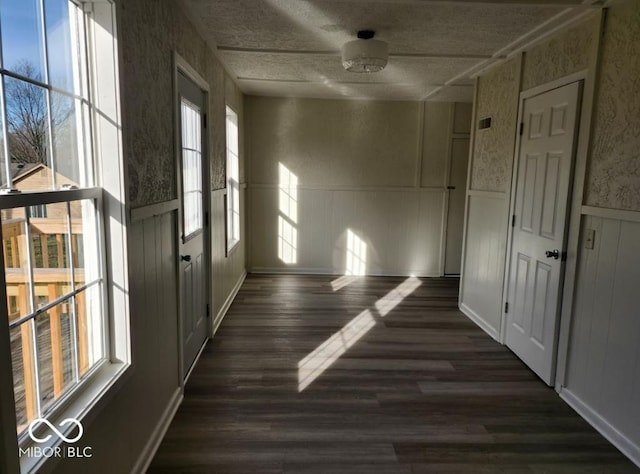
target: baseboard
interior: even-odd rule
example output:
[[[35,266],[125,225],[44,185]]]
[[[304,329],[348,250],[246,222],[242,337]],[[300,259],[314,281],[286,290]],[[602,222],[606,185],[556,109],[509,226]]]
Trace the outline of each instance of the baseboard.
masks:
[[[559,393],[560,397],[593,427],[635,464],[640,468],[640,446],[637,445],[618,430],[599,414],[568,389],[564,387]]]
[[[344,272],[338,272],[334,270],[325,268],[302,268],[298,267],[294,268],[270,267],[253,267],[249,269],[249,273],[262,274],[280,274],[303,275],[322,275],[339,277],[344,276]],[[375,272],[365,275],[368,276],[408,277],[413,276],[423,278],[437,278],[443,276],[438,273],[432,273],[400,272],[396,273],[390,272]]]
[[[169,403],[165,409],[160,419],[137,461],[132,471],[135,473],[144,474],[148,469],[172,421],[183,399],[183,393],[180,387],[174,393]]]
[[[223,319],[232,303],[245,280],[247,275],[247,271],[243,271],[240,277],[219,311],[216,315],[212,327],[212,337],[216,333]]]
[[[208,336],[205,341],[203,343],[186,374],[187,375],[184,375],[182,386],[185,387],[191,374],[197,365],[197,363],[199,359],[204,351],[210,339]]]
[[[494,339],[500,343],[499,334],[497,330],[487,323],[484,319],[463,303],[460,303],[459,306],[460,311],[464,314]]]

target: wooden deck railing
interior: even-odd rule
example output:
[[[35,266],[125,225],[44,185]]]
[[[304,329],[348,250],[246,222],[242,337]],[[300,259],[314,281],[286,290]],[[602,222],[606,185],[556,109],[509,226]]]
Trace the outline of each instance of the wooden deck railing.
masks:
[[[52,307],[44,316],[39,316],[35,320],[20,325],[20,344],[12,342],[14,366],[14,380],[18,379],[16,372],[22,371],[23,387],[16,387],[16,413],[24,412],[26,419],[18,420],[19,430],[38,416],[37,405],[36,376],[53,386],[53,393],[41,394],[41,398],[46,397],[56,399],[65,392],[65,352],[69,353],[69,349],[65,347],[65,337],[73,337],[73,331],[65,335],[63,329],[63,317],[72,317],[73,311],[70,306],[73,300]],[[72,291],[70,261],[67,242],[69,228],[66,219],[32,218],[30,229],[32,250],[33,286],[36,306],[51,302]],[[32,312],[29,294],[28,255],[24,219],[15,219],[2,223],[3,251],[9,319],[10,323]],[[89,350],[86,297],[83,291],[75,296],[76,312],[76,329],[75,354],[78,359],[78,375],[82,376],[89,369]],[[80,219],[72,219],[70,245],[75,267],[83,264],[81,252],[82,224]],[[35,348],[31,324],[36,324],[37,330],[42,331],[35,340],[50,339],[50,346]],[[84,268],[74,268],[75,287],[85,284]],[[36,374],[34,357],[37,352],[41,373]],[[38,324],[48,318],[49,324]],[[65,303],[69,309],[63,313]],[[24,399],[18,395],[23,391]]]

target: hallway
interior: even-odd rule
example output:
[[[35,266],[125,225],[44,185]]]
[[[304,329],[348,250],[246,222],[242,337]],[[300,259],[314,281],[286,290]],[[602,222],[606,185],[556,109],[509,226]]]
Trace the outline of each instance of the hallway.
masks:
[[[458,280],[452,279],[262,275],[249,275],[214,339],[210,341],[187,383],[184,399],[148,472],[251,473],[489,473],[636,473],[638,469],[581,418],[506,348],[493,340],[457,310]]]

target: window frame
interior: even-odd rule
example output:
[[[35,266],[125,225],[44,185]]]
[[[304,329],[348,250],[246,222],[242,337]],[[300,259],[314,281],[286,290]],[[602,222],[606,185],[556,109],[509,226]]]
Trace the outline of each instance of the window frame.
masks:
[[[94,187],[3,194],[0,198],[0,207],[4,209],[87,199],[95,199],[100,273],[102,284],[102,315],[104,358],[89,369],[82,379],[55,402],[46,417],[59,428],[61,421],[70,416],[84,422],[105,407],[131,374],[131,362],[127,241],[126,172],[123,160],[122,129],[118,63],[119,47],[116,23],[115,0],[72,0],[84,17],[84,36],[75,53],[84,56],[80,63],[87,63],[86,82],[81,86],[89,88],[83,103],[87,108],[88,122],[83,122],[88,128],[80,155],[90,167],[89,184],[97,183]],[[3,269],[0,273],[0,335],[0,402],[0,471],[12,472],[16,471],[31,472],[50,462],[55,462],[55,458],[19,456],[18,448],[27,449],[35,443],[25,435],[18,437],[15,408],[5,273]],[[41,448],[54,448],[62,445],[62,439],[53,435],[48,442],[37,445]],[[0,100],[3,109],[5,105],[3,89]],[[48,92],[57,91],[55,87],[47,85]],[[93,152],[87,160],[87,146]],[[16,76],[2,69],[3,75]],[[6,133],[6,120],[1,123]]]
[[[226,105],[225,112],[225,130],[226,148],[225,175],[226,179],[225,194],[225,229],[226,251],[227,256],[237,247],[241,240],[241,234],[240,179],[240,167],[239,132],[240,128],[238,115],[231,106]],[[237,151],[235,158],[237,163],[237,181],[230,178],[230,156],[232,152],[229,143],[229,125],[230,117],[233,117],[236,128],[236,135],[237,141],[236,145]],[[234,224],[234,214],[238,214],[238,222],[237,229]],[[233,196],[234,187],[238,196],[237,203]]]

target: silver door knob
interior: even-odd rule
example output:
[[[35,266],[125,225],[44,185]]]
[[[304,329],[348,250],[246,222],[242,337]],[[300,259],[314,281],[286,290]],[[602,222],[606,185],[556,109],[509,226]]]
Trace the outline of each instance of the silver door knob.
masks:
[[[560,256],[560,253],[558,249],[551,250],[544,251],[547,258],[553,258],[557,260]]]

